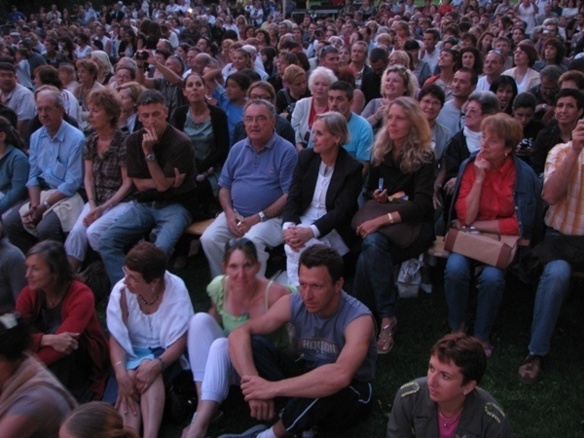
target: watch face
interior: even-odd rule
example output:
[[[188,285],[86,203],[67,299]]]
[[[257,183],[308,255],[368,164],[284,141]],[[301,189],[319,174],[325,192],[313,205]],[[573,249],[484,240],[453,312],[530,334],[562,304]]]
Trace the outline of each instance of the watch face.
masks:
[[[146,156],[146,160],[152,162],[156,160],[156,156],[153,154],[149,154],[147,155]]]

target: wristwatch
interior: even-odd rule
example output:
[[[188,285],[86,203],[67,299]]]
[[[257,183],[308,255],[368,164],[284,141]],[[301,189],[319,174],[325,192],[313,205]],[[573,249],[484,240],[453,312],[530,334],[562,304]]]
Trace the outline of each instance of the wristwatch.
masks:
[[[51,208],[51,206],[47,200],[46,200],[42,202],[43,208],[44,206],[45,210],[47,210]]]
[[[145,159],[150,162],[152,162],[156,161],[156,155],[154,153],[150,153],[150,154],[145,155]]]
[[[265,222],[268,218],[266,216],[263,212],[264,211],[260,211],[258,214],[259,217],[261,222]]]

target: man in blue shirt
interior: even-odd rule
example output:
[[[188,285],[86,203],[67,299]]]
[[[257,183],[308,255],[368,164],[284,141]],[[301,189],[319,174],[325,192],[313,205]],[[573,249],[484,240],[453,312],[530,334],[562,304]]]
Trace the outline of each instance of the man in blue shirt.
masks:
[[[363,175],[366,175],[369,167],[372,147],[374,140],[373,130],[369,122],[362,117],[351,111],[351,107],[353,100],[353,88],[349,83],[342,81],[337,81],[332,83],[329,89],[328,100],[329,109],[340,113],[346,118],[350,135],[350,139],[348,143],[343,146],[347,152],[363,164]]]
[[[222,261],[225,243],[231,239],[244,236],[253,241],[256,246],[262,267],[260,274],[264,274],[268,255],[265,248],[280,245],[283,241],[280,215],[284,208],[297,159],[297,154],[293,145],[275,133],[275,107],[270,103],[260,99],[248,101],[244,109],[244,120],[247,138],[237,143],[231,148],[219,179],[219,198],[223,211],[202,235],[200,239],[209,263],[212,277],[222,274]]]
[[[25,253],[38,241],[48,239],[64,241],[64,233],[71,229],[83,207],[83,200],[77,192],[81,186],[83,181],[82,155],[85,138],[82,132],[63,120],[64,110],[62,94],[57,88],[50,86],[40,87],[36,94],[36,103],[39,119],[43,127],[31,135],[29,161],[30,167],[28,180],[26,184],[30,202],[16,207],[5,220],[5,228],[11,242]]]

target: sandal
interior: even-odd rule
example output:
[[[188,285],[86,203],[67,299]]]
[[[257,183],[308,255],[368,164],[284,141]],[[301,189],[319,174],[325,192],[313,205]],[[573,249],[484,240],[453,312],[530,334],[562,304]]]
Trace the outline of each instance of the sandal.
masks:
[[[389,323],[381,327],[377,343],[377,350],[378,354],[388,354],[392,349],[394,345],[394,336],[397,326],[397,320],[395,317],[391,317]]]
[[[521,382],[525,384],[530,384],[535,383],[540,373],[542,366],[542,361],[540,356],[529,354],[519,369],[519,377]]]

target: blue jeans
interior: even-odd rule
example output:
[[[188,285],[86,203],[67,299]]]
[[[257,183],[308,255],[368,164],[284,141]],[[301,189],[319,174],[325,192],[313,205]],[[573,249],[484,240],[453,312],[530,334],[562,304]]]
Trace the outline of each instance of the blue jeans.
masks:
[[[537,289],[534,307],[534,311],[529,348],[531,354],[542,356],[548,354],[550,348],[551,338],[565,297],[569,287],[572,270],[571,265],[567,262],[563,260],[556,260],[546,264]]]
[[[471,259],[459,254],[451,253],[448,258],[446,266],[444,286],[448,310],[448,323],[451,330],[460,330],[464,322],[473,273],[477,263]],[[479,274],[478,283],[477,308],[474,335],[483,342],[488,340],[501,303],[505,287],[505,271],[488,265],[483,265],[483,271]]]
[[[192,221],[190,213],[181,205],[177,203],[169,203],[163,206],[154,206],[150,203],[133,202],[132,207],[119,217],[115,223],[103,233],[99,241],[100,253],[112,287],[123,277],[124,250],[142,238],[153,229],[156,228],[156,238],[154,244],[166,252],[167,256],[171,256],[176,243],[186,228]]]

